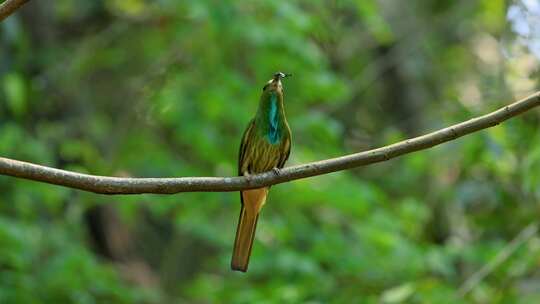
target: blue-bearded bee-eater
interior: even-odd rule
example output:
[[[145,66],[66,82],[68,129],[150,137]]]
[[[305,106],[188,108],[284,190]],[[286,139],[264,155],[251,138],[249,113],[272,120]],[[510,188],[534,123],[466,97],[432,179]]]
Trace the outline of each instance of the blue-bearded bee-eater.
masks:
[[[277,170],[283,167],[289,156],[291,145],[291,132],[285,115],[283,90],[281,80],[288,75],[278,71],[264,86],[256,115],[250,122],[244,133],[240,146],[238,168],[238,175],[247,176],[272,170]],[[231,262],[231,269],[243,272],[247,271],[249,260],[254,239],[259,212],[265,203],[269,187],[241,191],[241,208]]]

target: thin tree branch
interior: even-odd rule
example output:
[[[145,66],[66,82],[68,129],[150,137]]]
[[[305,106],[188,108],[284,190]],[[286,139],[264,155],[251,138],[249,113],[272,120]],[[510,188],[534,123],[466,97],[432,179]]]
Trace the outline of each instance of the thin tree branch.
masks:
[[[27,2],[30,0],[7,0],[0,4],[0,22],[4,20],[6,18],[13,13]]]
[[[123,178],[91,175],[72,172],[5,158],[0,158],[0,174],[49,183],[102,194],[140,194],[144,193],[171,194],[182,192],[210,192],[235,191],[272,185],[300,179],[363,166],[388,160],[412,152],[426,149],[480,130],[495,126],[504,121],[540,105],[540,91],[530,96],[488,114],[421,136],[376,149],[325,160],[284,168],[277,173],[272,171],[246,177],[191,177],[169,178]]]
[[[533,222],[527,226],[505,247],[491,260],[478,271],[469,277],[461,286],[458,291],[458,296],[463,297],[472,290],[486,277],[510,257],[520,246],[528,241],[538,233],[538,222]]]

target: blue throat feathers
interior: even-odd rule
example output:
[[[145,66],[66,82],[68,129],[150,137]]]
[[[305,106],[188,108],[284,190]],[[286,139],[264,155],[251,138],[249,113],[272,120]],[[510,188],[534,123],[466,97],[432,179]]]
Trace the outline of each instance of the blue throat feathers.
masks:
[[[278,126],[279,128],[278,106],[278,102],[276,93],[272,92],[270,98],[269,122],[269,130],[267,135],[268,139],[271,144],[276,144],[279,140],[279,133]]]

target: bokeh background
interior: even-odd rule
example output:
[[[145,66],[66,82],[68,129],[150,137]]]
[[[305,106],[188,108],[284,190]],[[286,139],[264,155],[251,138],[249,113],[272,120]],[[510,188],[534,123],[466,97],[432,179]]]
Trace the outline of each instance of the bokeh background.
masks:
[[[295,75],[285,81],[287,114],[293,133],[293,146],[289,166],[382,146],[486,113],[537,90],[540,49],[540,3],[535,0],[508,1],[490,0],[228,1],[60,0],[32,1],[0,24],[0,156],[93,174],[137,177],[234,176],[240,136],[256,109],[262,86],[278,69]],[[540,237],[536,234],[540,205],[540,111],[533,111],[500,125],[432,149],[366,167],[274,186],[261,216],[248,274],[229,271],[229,262],[240,205],[238,193],[187,193],[175,195],[106,196],[1,176],[0,181],[0,303],[536,303],[540,302]],[[464,287],[465,281],[499,256],[484,278]]]

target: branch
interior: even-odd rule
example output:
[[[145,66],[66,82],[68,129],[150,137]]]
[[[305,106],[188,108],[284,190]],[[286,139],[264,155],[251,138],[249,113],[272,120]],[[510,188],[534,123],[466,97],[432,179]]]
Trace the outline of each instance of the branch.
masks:
[[[273,185],[290,181],[358,167],[389,160],[396,157],[416,151],[423,150],[480,130],[495,126],[504,121],[540,105],[540,91],[530,96],[491,113],[424,135],[376,149],[325,160],[285,168],[276,173],[272,171],[246,177],[191,177],[169,178],[123,178],[91,175],[72,172],[0,157],[0,174],[49,183],[102,194],[140,194],[144,193],[165,194],[172,194],[182,192],[211,192],[236,191]]]
[[[7,0],[0,4],[0,22],[2,21],[17,10],[19,8],[27,2],[30,0]]]
[[[477,272],[472,275],[462,284],[457,293],[459,297],[463,297],[475,288],[479,283],[512,255],[520,246],[528,241],[538,233],[538,222],[533,222],[527,226],[506,246],[491,260],[486,264]]]

